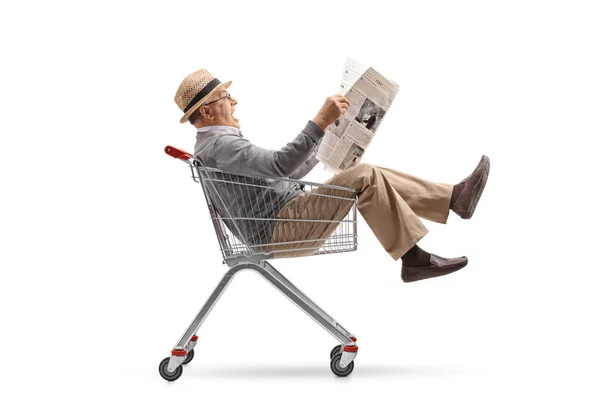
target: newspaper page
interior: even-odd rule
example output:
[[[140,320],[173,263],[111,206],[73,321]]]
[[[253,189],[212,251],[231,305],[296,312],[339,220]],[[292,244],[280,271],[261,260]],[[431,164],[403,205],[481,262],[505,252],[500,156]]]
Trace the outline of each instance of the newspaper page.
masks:
[[[336,173],[356,165],[360,160],[376,132],[393,101],[398,91],[398,85],[373,69],[354,60],[347,58],[341,85],[341,93],[351,102],[348,110],[334,123],[327,127],[324,137],[321,142],[316,158],[324,164],[326,168]]]

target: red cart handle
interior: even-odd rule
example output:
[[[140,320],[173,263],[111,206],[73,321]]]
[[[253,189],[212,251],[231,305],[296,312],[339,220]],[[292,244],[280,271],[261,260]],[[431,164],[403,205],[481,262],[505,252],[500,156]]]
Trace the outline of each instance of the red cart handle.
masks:
[[[171,146],[166,146],[165,149],[165,153],[175,158],[180,159],[188,160],[194,157],[190,154],[184,151]]]

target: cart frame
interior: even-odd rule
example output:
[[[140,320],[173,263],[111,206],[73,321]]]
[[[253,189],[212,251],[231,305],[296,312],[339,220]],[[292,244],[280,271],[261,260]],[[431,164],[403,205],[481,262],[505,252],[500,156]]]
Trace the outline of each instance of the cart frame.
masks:
[[[291,249],[279,249],[275,246],[267,247],[250,243],[244,236],[240,224],[252,219],[232,215],[226,207],[223,216],[217,212],[215,203],[211,197],[219,194],[214,185],[217,180],[221,183],[224,175],[214,175],[228,173],[212,168],[205,167],[190,154],[168,145],[164,151],[169,155],[186,163],[191,170],[193,180],[201,184],[223,257],[223,263],[230,267],[203,306],[172,349],[171,356],[164,359],[159,366],[159,373],[166,380],[173,381],[179,378],[183,372],[182,365],[189,363],[195,355],[193,351],[198,339],[197,332],[232,280],[240,271],[249,270],[256,272],[307,314],[340,342],[330,353],[330,366],[333,373],[341,377],[347,376],[352,372],[358,349],[355,336],[327,313],[267,261],[273,258],[297,257],[298,247]],[[327,238],[322,239],[316,247],[309,247],[310,255],[330,254],[357,250],[356,208],[357,194],[354,189],[317,183],[283,178],[268,179],[295,184],[302,188],[309,187],[313,189],[308,195],[319,192],[321,196],[339,198],[351,202],[350,209],[344,219],[334,221],[337,225],[334,232]],[[304,223],[315,223],[334,222],[316,219],[297,221]],[[285,245],[304,246],[299,242],[286,242]],[[233,185],[254,185],[243,180],[247,183],[229,182]],[[344,196],[331,195],[332,191],[341,191]],[[235,175],[236,179],[241,178],[256,179]],[[318,191],[325,189],[325,195]]]

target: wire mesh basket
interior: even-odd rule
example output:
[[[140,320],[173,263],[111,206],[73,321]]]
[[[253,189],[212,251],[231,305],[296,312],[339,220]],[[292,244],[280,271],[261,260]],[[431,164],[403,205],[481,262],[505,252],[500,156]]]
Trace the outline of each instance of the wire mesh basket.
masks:
[[[357,192],[351,188],[280,178],[252,177],[234,174],[204,166],[199,162],[190,158],[189,154],[168,146],[165,150],[169,154],[184,161],[190,166],[194,181],[201,184],[208,204],[210,214],[224,260],[231,265],[248,258],[281,258],[346,252],[356,250],[357,246],[356,206]]]

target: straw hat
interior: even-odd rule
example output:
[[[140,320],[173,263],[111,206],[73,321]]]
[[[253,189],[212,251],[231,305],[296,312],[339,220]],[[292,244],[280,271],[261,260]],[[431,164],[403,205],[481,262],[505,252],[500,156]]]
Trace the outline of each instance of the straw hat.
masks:
[[[202,69],[189,75],[181,82],[174,99],[179,108],[184,112],[184,116],[181,118],[180,123],[184,123],[188,121],[190,115],[203,104],[205,100],[220,89],[229,87],[232,81],[222,83],[207,71]]]

